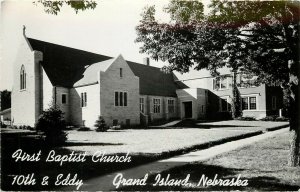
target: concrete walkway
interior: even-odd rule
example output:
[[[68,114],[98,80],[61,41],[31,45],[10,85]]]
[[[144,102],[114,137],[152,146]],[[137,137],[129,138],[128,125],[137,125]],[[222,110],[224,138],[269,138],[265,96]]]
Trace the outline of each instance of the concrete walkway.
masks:
[[[235,141],[229,142],[209,148],[204,150],[200,150],[177,156],[167,159],[162,160],[139,166],[125,170],[115,172],[110,174],[84,181],[84,185],[78,190],[89,191],[105,191],[116,190],[115,186],[113,186],[113,180],[117,174],[122,173],[124,178],[130,179],[134,179],[143,178],[147,174],[156,174],[178,166],[181,166],[189,163],[194,162],[204,161],[221,154],[237,149],[274,136],[288,131],[288,128],[284,128],[276,131],[266,133],[248,138]],[[62,189],[63,190],[74,190],[74,187],[70,188],[71,187]]]

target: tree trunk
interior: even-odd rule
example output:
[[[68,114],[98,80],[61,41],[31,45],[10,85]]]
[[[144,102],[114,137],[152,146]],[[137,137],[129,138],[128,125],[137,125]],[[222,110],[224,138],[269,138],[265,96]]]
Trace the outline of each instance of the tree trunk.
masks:
[[[241,116],[242,114],[241,104],[241,100],[240,93],[237,86],[237,80],[236,75],[237,77],[236,71],[233,72],[232,90],[232,97],[233,95],[232,102],[232,108],[231,106],[232,113],[232,117],[233,119]]]
[[[289,163],[288,161],[289,166],[295,167],[296,166],[300,166],[300,154],[299,150],[300,146],[300,133],[299,120],[300,122],[299,113],[299,87],[298,80],[297,71],[293,71],[298,68],[292,60],[289,64],[290,72],[289,78],[290,78],[289,82],[290,98],[290,146]]]

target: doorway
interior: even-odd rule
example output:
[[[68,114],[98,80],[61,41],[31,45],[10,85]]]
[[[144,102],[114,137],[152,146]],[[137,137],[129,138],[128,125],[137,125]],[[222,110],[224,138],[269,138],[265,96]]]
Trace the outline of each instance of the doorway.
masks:
[[[184,118],[192,118],[192,101],[188,101],[190,102],[183,102],[184,110]]]

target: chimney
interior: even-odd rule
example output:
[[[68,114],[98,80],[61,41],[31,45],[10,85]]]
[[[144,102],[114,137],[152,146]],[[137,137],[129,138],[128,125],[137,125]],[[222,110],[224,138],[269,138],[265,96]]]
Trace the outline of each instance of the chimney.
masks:
[[[143,59],[143,63],[148,66],[150,66],[150,61],[149,57],[147,57]]]

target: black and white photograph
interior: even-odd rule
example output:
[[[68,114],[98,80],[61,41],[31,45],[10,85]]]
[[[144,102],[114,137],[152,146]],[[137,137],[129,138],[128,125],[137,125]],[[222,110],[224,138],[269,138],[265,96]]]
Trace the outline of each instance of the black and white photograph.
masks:
[[[1,191],[300,191],[300,107],[299,103],[300,29],[300,0],[275,0],[271,1],[255,0],[234,1],[230,0],[26,0],[2,0],[0,6],[0,133],[1,137],[0,154]]]

